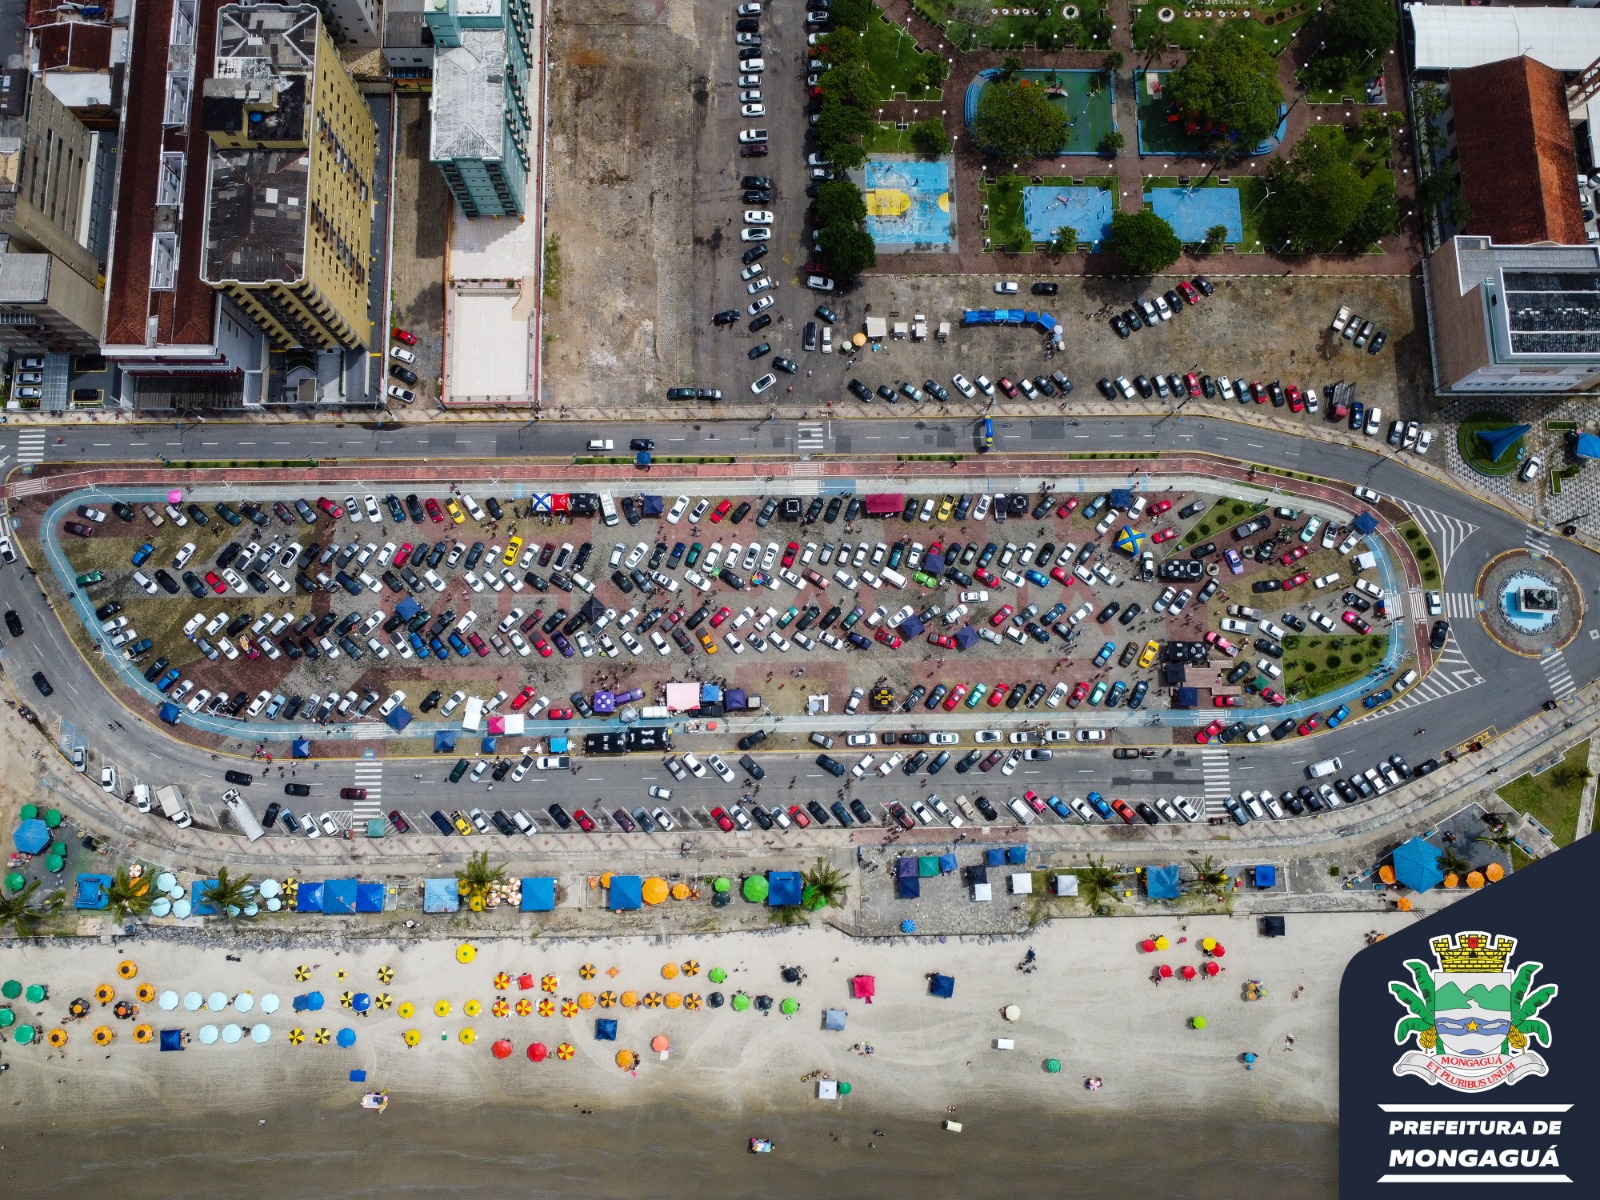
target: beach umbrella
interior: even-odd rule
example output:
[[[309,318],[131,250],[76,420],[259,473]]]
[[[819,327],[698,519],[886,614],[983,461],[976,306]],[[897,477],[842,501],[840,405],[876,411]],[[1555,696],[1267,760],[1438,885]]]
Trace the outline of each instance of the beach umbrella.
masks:
[[[1195,978],[1197,974],[1196,968],[1192,965],[1186,963],[1181,969],[1182,977],[1186,980],[1191,980]]]
[[[67,1042],[68,1038],[65,1030],[58,1027],[52,1029],[47,1036],[47,1041],[50,1046],[58,1048],[64,1046]]]
[[[1396,907],[1398,911],[1406,912],[1411,911],[1413,906],[1410,897],[1401,896],[1396,902]]]
[[[1220,965],[1214,962],[1206,962],[1204,965],[1204,971],[1209,976],[1214,977],[1219,974],[1221,969]]]
[[[1159,951],[1164,951],[1168,949],[1170,944],[1165,935],[1160,935],[1155,940],[1155,948]]]
[[[157,917],[164,917],[171,914],[173,905],[171,900],[165,896],[161,896],[153,900],[150,911],[151,915]]]
[[[330,1031],[324,1027],[318,1027],[313,1034],[313,1039],[316,1044],[321,1045],[326,1045],[330,1039]]]
[[[572,999],[563,999],[561,1006],[561,1015],[566,1018],[571,1018],[577,1016],[579,1011],[579,1006]]]
[[[204,1006],[204,997],[197,991],[191,991],[186,993],[183,999],[183,1005],[186,1010],[191,1011],[198,1011]]]
[[[1146,939],[1141,942],[1141,950],[1145,953],[1153,953],[1156,949],[1156,942],[1152,939]]]
[[[652,1039],[651,1046],[653,1051],[660,1053],[669,1051],[671,1047],[670,1041],[665,1034],[658,1034]]]
[[[113,1007],[113,1013],[116,1018],[125,1020],[130,1018],[137,1013],[137,1007],[127,1000],[119,1000]]]
[[[1212,952],[1215,948],[1217,944],[1216,939],[1211,937],[1207,937],[1201,940],[1201,946],[1202,950],[1208,953]]]
[[[280,1004],[280,998],[274,993],[267,993],[261,999],[259,1003],[259,1008],[262,1013],[270,1015],[278,1011]]]
[[[686,976],[695,976],[699,974],[700,970],[700,965],[697,960],[690,959],[684,962],[681,967],[682,973]]]
[[[713,983],[720,984],[726,980],[727,975],[724,969],[719,966],[711,969],[708,975],[709,980]]]
[[[636,1066],[637,1062],[637,1058],[633,1051],[627,1050],[621,1050],[615,1055],[615,1060],[620,1068],[624,1070],[630,1070]]]
[[[142,982],[136,990],[136,997],[142,1003],[150,1003],[156,999],[156,990],[152,985],[147,982]]]
[[[403,1031],[403,1041],[409,1047],[414,1048],[420,1043],[421,1037],[420,1032],[413,1028]]]
[[[341,994],[341,1006],[348,1008],[352,1007],[354,992],[347,990]]]
[[[294,1028],[289,1031],[288,1038],[291,1044],[295,1045],[299,1045],[303,1043],[305,1036],[304,1031],[300,1028]]]
[[[219,1032],[217,1026],[213,1024],[207,1024],[202,1027],[199,1032],[199,1036],[202,1043],[209,1045],[213,1044],[218,1040]]]
[[[435,1016],[442,1018],[448,1016],[453,1009],[449,1001],[441,999],[437,1001],[434,1007]]]
[[[1441,884],[1448,889],[1454,889],[1459,885],[1460,881],[1459,877],[1455,872],[1445,873]]]
[[[265,1023],[256,1023],[251,1030],[251,1039],[258,1044],[264,1044],[270,1039],[271,1033],[270,1027]]]
[[[511,981],[509,976],[506,972],[502,971],[493,976],[492,986],[495,991],[504,991],[508,989]]]
[[[137,1043],[143,1044],[147,1044],[154,1040],[155,1032],[154,1027],[146,1022],[136,1027],[134,1031],[134,1038]]]
[[[192,914],[192,905],[190,900],[186,899],[178,899],[172,903],[171,913],[174,918],[181,920],[186,919]]]
[[[742,893],[747,902],[758,903],[767,899],[769,892],[769,885],[765,875],[750,875],[745,878],[742,887]]]
[[[1053,1058],[1045,1060],[1044,1067],[1048,1073],[1059,1073],[1061,1069],[1061,1064],[1059,1059]]]
[[[218,991],[214,991],[207,999],[207,1008],[213,1011],[221,1011],[227,1007],[229,1002],[228,998],[225,993]]]
[[[528,999],[524,997],[516,1001],[515,1010],[518,1016],[525,1017],[532,1014],[533,1008],[532,1002]]]
[[[243,992],[234,998],[234,1007],[236,1011],[242,1013],[251,1011],[255,1006],[255,1000],[251,993],[247,992]]]
[[[130,980],[136,976],[138,972],[137,964],[132,960],[122,960],[117,968],[118,974],[123,980]]]
[[[749,1009],[751,1003],[750,998],[746,993],[741,991],[735,993],[730,1004],[734,1011],[745,1011]]]
[[[0,995],[9,1000],[14,1000],[20,997],[24,988],[19,980],[11,979],[0,985]]]
[[[594,993],[587,991],[580,993],[577,1002],[580,1008],[587,1010],[592,1009],[596,1003],[596,998]]]
[[[684,998],[685,1007],[691,1010],[699,1010],[702,1004],[702,997],[697,993],[690,993]]]
[[[553,1000],[548,997],[544,997],[539,1003],[537,1011],[541,1017],[550,1017],[554,1015],[555,1011],[555,1004]]]
[[[900,929],[902,933],[911,933],[916,931],[916,924],[914,920],[910,919],[906,919],[901,922]]]
[[[707,1000],[708,1005],[712,1008],[719,1008],[723,1006],[725,1002],[723,994],[717,990],[708,995]]]
[[[86,1016],[89,1011],[89,1004],[87,1000],[81,997],[77,997],[72,1000],[69,1005],[69,1014],[77,1019]],[[174,1007],[176,1003],[176,997],[174,992]]]
[[[477,951],[475,947],[469,943],[463,943],[457,946],[455,954],[458,961],[463,964],[471,963],[475,959]]]
[[[661,974],[663,978],[668,979],[676,978],[679,973],[679,968],[677,964],[668,962],[661,967]]]
[[[106,983],[99,984],[95,991],[95,998],[102,1005],[110,1004],[115,998],[115,991],[113,986]]]
[[[470,1017],[476,1017],[481,1011],[481,1004],[476,998],[467,1000],[463,1006],[463,1012]]]
[[[638,1006],[639,1000],[638,994],[634,991],[630,990],[626,990],[622,994],[620,998],[621,1005],[626,1008],[634,1008]]]
[[[26,884],[26,878],[21,872],[11,871],[6,875],[5,882],[6,889],[11,892],[16,892],[21,890]]]
[[[491,1007],[491,1015],[497,1018],[504,1018],[508,1016],[510,1011],[510,1006],[508,1002],[503,998],[497,998]]]
[[[377,1008],[382,1009],[387,1009],[392,1005],[393,1001],[392,997],[387,992],[383,992],[374,997],[374,1002]]]
[[[541,981],[541,987],[543,991],[553,994],[558,989],[559,985],[557,977],[552,974],[545,974]]]
[[[1257,1061],[1257,1055],[1253,1052],[1246,1052],[1243,1056],[1244,1061],[1247,1063],[1253,1063]]]
[[[309,966],[303,964],[296,967],[294,974],[296,981],[303,982],[310,978],[311,970]]]
[[[371,997],[368,993],[362,992],[356,994],[352,999],[351,1006],[355,1012],[363,1012],[369,1010],[372,1002]]]
[[[234,1023],[229,1023],[222,1029],[222,1039],[225,1043],[234,1044],[240,1040],[243,1034],[242,1027]]]
[[[1379,869],[1379,877],[1382,882],[1387,885],[1393,885],[1395,881],[1396,877],[1394,869],[1391,864],[1382,864]]]
[[[853,1085],[848,1081],[839,1081],[838,1086],[838,1093],[842,1096],[848,1096],[853,1091]]]
[[[494,1042],[491,1048],[492,1055],[498,1059],[506,1059],[513,1053],[513,1045],[509,1040],[501,1039]]]
[[[115,1035],[114,1031],[108,1026],[103,1025],[96,1027],[93,1033],[93,1039],[97,1045],[104,1046],[111,1044],[114,1039]]]
[[[687,885],[681,882],[672,885],[671,892],[672,898],[679,900],[683,900],[690,897],[691,891]]]
[[[660,1006],[662,1002],[662,995],[658,992],[652,991],[643,996],[643,1003],[648,1008],[655,1008]]]
[[[14,1036],[17,1044],[31,1044],[37,1035],[35,1028],[31,1025],[26,1025],[19,1026]]]
[[[565,1061],[572,1059],[575,1053],[575,1047],[570,1043],[564,1042],[558,1045],[556,1053],[559,1059]]]
[[[1214,957],[1219,958],[1224,957],[1226,953],[1225,946],[1218,942],[1214,947],[1211,952]]]
[[[354,1045],[357,1039],[357,1035],[353,1029],[346,1027],[342,1027],[338,1032],[336,1038],[337,1043],[340,1047],[348,1048]]]
[[[378,969],[377,974],[378,981],[383,984],[387,984],[391,983],[394,976],[393,968],[387,965],[383,965]]]
[[[641,887],[641,898],[645,904],[653,906],[662,903],[668,898],[670,890],[667,882],[659,877],[652,877],[645,879]]]
[[[43,985],[37,984],[30,984],[26,990],[25,997],[28,1002],[36,1004],[41,1003],[46,999],[48,994],[47,990]]]
[[[312,991],[306,995],[306,1005],[309,1010],[314,1011],[319,1011],[325,1006],[325,999],[323,995],[320,991]]]
[[[758,1009],[762,1011],[770,1011],[774,1003],[773,996],[762,994],[755,997],[755,1004]]]
[[[13,1025],[17,1021],[16,1014],[13,1009],[8,1006],[6,1007],[0,1007],[0,1028],[7,1028]]]
[[[1474,890],[1481,889],[1485,883],[1484,875],[1480,872],[1475,870],[1468,873],[1466,880],[1467,888]]]
[[[580,979],[589,980],[595,978],[597,973],[595,966],[591,963],[584,963],[579,968]]]
[[[542,1062],[548,1057],[548,1048],[542,1043],[535,1042],[528,1047],[527,1056],[532,1062]]]
[[[1504,869],[1499,862],[1491,862],[1485,867],[1484,872],[1486,880],[1493,882],[1497,882],[1504,878]]]
[[[178,1007],[179,1001],[179,995],[174,991],[168,990],[161,993],[158,1000],[158,1004],[161,1009],[168,1011],[173,1011]]]
[[[731,887],[731,881],[726,877],[718,877],[713,884],[713,890],[717,893],[726,893],[730,891]]]
[[[799,1010],[799,1003],[792,998],[787,997],[780,1003],[780,1009],[783,1014],[788,1015],[792,1015]]]
[[[1205,1028],[1207,1024],[1207,1020],[1204,1016],[1196,1015],[1191,1017],[1190,1022],[1191,1028],[1197,1030],[1201,1030]]]
[[[343,981],[347,976],[347,971],[341,968],[335,971],[336,979]]]
[[[1171,978],[1173,975],[1173,968],[1168,964],[1162,963],[1158,969],[1158,974],[1160,978]]]
[[[620,973],[620,968],[614,965],[607,969],[606,974],[611,978],[616,978]]]
[[[615,992],[607,990],[602,992],[598,998],[600,1006],[608,1009],[616,1005],[618,1001],[618,997]]]
[[[1005,1007],[1003,1011],[1004,1018],[1009,1021],[1014,1022],[1020,1019],[1021,1011],[1019,1006],[1013,1004]]]
[[[518,976],[517,981],[519,989],[524,990],[529,990],[535,987],[535,981],[533,975],[525,972]]]

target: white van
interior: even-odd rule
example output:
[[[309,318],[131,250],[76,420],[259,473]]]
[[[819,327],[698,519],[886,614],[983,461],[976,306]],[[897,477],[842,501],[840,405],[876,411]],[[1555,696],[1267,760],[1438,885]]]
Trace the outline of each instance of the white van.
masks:
[[[895,569],[884,567],[880,572],[882,580],[898,589],[903,589],[907,587],[908,582],[905,576]]]
[[[618,524],[619,518],[616,502],[612,494],[608,491],[603,491],[600,495],[600,504],[603,521],[606,526],[614,526]]]
[[[1334,756],[1310,764],[1307,768],[1308,778],[1320,778],[1335,774],[1342,769],[1342,763],[1340,757]]]

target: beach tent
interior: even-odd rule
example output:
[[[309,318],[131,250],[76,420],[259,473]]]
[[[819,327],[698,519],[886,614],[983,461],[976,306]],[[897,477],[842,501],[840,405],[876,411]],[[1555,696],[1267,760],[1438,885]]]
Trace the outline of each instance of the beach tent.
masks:
[[[617,1034],[617,1020],[608,1018],[597,1018],[595,1026],[595,1040],[615,1041]]]
[[[918,857],[918,876],[923,877],[933,877],[939,875],[939,859],[937,855],[923,855]]]
[[[170,725],[175,725],[179,723],[181,710],[177,704],[169,702],[161,705],[158,713],[159,719]]]
[[[1011,865],[1024,865],[1027,861],[1027,846],[1013,846],[1006,849],[1006,862]]]
[[[1125,526],[1117,537],[1115,544],[1117,549],[1131,557],[1137,556],[1144,547],[1145,535],[1141,532]]]
[[[445,753],[454,752],[456,745],[456,739],[454,731],[444,730],[435,733],[433,747],[435,753]]]
[[[896,878],[903,878],[918,875],[918,859],[914,857],[903,857],[897,858],[895,869]]]
[[[829,1080],[817,1080],[817,1098],[821,1100],[837,1100],[839,1095],[839,1086],[837,1081]]]
[[[291,756],[296,759],[310,758],[310,740],[303,738],[297,738],[293,740],[291,747]]]
[[[354,911],[360,913],[369,913],[382,912],[384,908],[386,889],[381,882],[357,882]]]
[[[1178,867],[1175,863],[1167,865],[1151,866],[1146,869],[1146,886],[1147,896],[1151,899],[1175,899],[1180,895]]]
[[[980,635],[969,625],[965,625],[953,635],[959,650],[965,651],[977,643]]]
[[[729,687],[725,693],[724,702],[726,710],[732,712],[743,711],[750,707],[747,692],[742,689]]]
[[[913,638],[922,634],[926,627],[919,617],[914,614],[902,621],[898,628],[899,633],[906,638]]]
[[[1262,917],[1260,931],[1262,936],[1271,937],[1280,937],[1286,935],[1285,918],[1279,914]]]
[[[1174,701],[1174,707],[1182,709],[1190,709],[1197,708],[1199,704],[1199,696],[1198,689],[1193,687],[1183,687],[1176,690]]]
[[[44,820],[34,818],[22,821],[14,832],[13,837],[15,847],[20,853],[38,855],[50,844],[50,831]]]
[[[609,888],[608,907],[613,910],[636,910],[642,907],[642,877],[635,875],[613,875]]]
[[[864,1000],[867,1004],[871,1004],[875,995],[875,977],[871,975],[857,975],[852,978],[851,983],[852,994],[853,998]]]
[[[184,1050],[182,1029],[167,1029],[160,1032],[160,1051],[180,1051]]]
[[[453,878],[430,878],[424,880],[424,913],[453,913],[459,911],[459,894],[458,881]]]
[[[324,884],[320,882],[313,883],[307,882],[300,884],[297,890],[295,910],[301,912],[323,912],[323,907]],[[452,889],[456,881],[451,880]]]
[[[1075,896],[1079,895],[1079,879],[1076,874],[1068,873],[1054,875],[1052,882],[1052,887],[1055,894],[1064,897]]]
[[[104,909],[109,906],[108,889],[112,881],[112,876],[101,874],[78,874],[76,881],[74,908],[78,909],[95,910]]]
[[[931,976],[929,986],[929,994],[935,996],[952,999],[955,985],[954,977],[942,974],[936,973]]]
[[[1377,519],[1370,512],[1364,511],[1353,520],[1352,527],[1358,532],[1364,535],[1369,535],[1377,529],[1378,525]]]
[[[412,714],[401,706],[392,711],[385,719],[390,728],[397,732],[402,732],[414,719]]]
[[[938,859],[941,874],[946,874],[954,872],[957,868],[957,861],[954,853],[942,853]]]
[[[1125,488],[1110,489],[1108,500],[1110,507],[1123,510],[1131,508],[1133,501],[1133,493],[1131,489]]]
[[[322,911],[327,914],[353,914],[356,910],[357,880],[353,878],[326,881],[323,886],[323,900]]]
[[[1482,445],[1492,462],[1498,463],[1507,451],[1518,442],[1531,430],[1531,426],[1524,424],[1511,426],[1496,430],[1480,430],[1475,433],[1475,437]]]
[[[1431,890],[1443,881],[1444,874],[1437,864],[1439,850],[1420,837],[1414,837],[1396,849],[1393,854],[1393,868],[1397,882],[1404,886],[1420,892]]]
[[[664,511],[663,497],[659,495],[642,494],[640,498],[644,517],[654,517],[661,516]]]
[[[985,852],[985,864],[988,866],[1001,866],[1005,864],[1006,860],[1006,853],[1003,848],[995,847],[990,847]]]
[[[915,875],[901,877],[896,880],[896,894],[899,899],[915,899],[920,898],[920,878]]]
[[[480,750],[481,753],[492,754],[496,752],[497,748],[497,738],[493,736],[485,736],[481,739]]]
[[[528,877],[521,880],[521,911],[551,911],[555,908],[556,881],[553,877]]]
[[[700,703],[700,690],[695,683],[685,683],[669,682],[666,687],[666,706],[669,710],[680,712],[698,710]]]
[[[402,621],[409,622],[422,609],[415,599],[409,596],[405,596],[396,604],[395,613]]]
[[[801,903],[803,888],[802,878],[799,872],[789,871],[769,871],[767,877],[769,888],[767,904],[772,907],[795,906]]]
[[[1276,870],[1274,865],[1257,865],[1254,869],[1254,880],[1256,888],[1273,888],[1276,883]]]
[[[598,690],[592,695],[591,706],[594,712],[599,715],[609,715],[615,712],[616,705],[614,693],[607,690]]]
[[[846,1027],[847,1012],[842,1009],[831,1008],[823,1010],[823,1019],[822,1028],[827,1031],[836,1031],[843,1032]]]
[[[1017,872],[1010,875],[1009,880],[1011,894],[1016,895],[1032,894],[1032,874],[1027,872]]]
[[[1576,457],[1582,459],[1600,459],[1600,438],[1591,433],[1581,433],[1576,436],[1573,443],[1573,451]]]

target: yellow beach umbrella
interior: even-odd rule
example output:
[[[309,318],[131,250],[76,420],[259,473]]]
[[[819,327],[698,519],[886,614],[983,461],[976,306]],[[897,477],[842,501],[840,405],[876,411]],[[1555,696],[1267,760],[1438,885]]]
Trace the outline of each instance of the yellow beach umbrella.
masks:
[[[625,1070],[630,1070],[637,1064],[637,1057],[632,1051],[626,1050],[621,1050],[614,1056],[618,1066]]]
[[[154,1038],[154,1029],[152,1025],[148,1024],[140,1024],[135,1028],[134,1033],[135,1041],[141,1044],[147,1044]]]
[[[329,1042],[331,1035],[329,1030],[324,1027],[320,1027],[313,1033],[313,1038],[316,1044],[321,1045],[325,1045]]]
[[[668,898],[669,892],[669,887],[665,880],[658,877],[650,877],[644,881],[641,891],[641,899],[648,905],[660,904]]]
[[[679,992],[668,992],[664,998],[665,1005],[670,1009],[676,1009],[681,1006],[683,999]]]
[[[138,972],[138,968],[136,964],[133,960],[122,960],[117,968],[118,974],[123,980],[130,980],[136,976]]]
[[[415,1047],[420,1043],[421,1037],[419,1031],[413,1028],[408,1028],[403,1033],[403,1040],[408,1047]]]
[[[386,1009],[390,1007],[393,1002],[391,996],[385,992],[377,995],[374,999],[374,1003],[378,1009]]]
[[[525,997],[520,999],[516,1002],[515,1009],[518,1016],[526,1017],[532,1013],[533,1009],[533,1003]]]
[[[475,1030],[469,1026],[461,1030],[459,1036],[460,1042],[465,1045],[472,1045],[476,1038]]]
[[[618,998],[615,992],[607,990],[601,993],[599,997],[599,1003],[602,1008],[608,1009],[615,1006]]]
[[[296,967],[294,974],[296,980],[302,982],[306,981],[310,978],[311,970],[309,966],[303,964]]]
[[[348,1008],[353,1008],[353,991],[346,990],[341,995],[340,1001],[342,1006]]]
[[[113,1030],[109,1027],[102,1025],[95,1029],[93,1035],[93,1039],[97,1045],[104,1046],[110,1045],[114,1040],[115,1035]]]
[[[510,1011],[510,1005],[503,997],[496,999],[491,1008],[491,1015],[497,1018],[504,1018],[508,1016]]]
[[[50,1046],[57,1048],[64,1046],[68,1040],[68,1035],[64,1029],[58,1027],[50,1030],[47,1036],[47,1041]]]
[[[377,972],[377,977],[380,983],[385,984],[391,983],[394,976],[393,968],[387,965],[382,965]]]
[[[1468,888],[1474,890],[1481,889],[1485,883],[1484,875],[1478,871],[1474,870],[1469,873],[1466,878],[1466,883]]]
[[[659,992],[651,991],[644,996],[643,1002],[646,1007],[651,1008],[655,1008],[660,1006],[662,1002],[662,996]]]
[[[697,960],[690,959],[682,964],[682,971],[685,976],[695,976],[699,974],[701,968]]]
[[[541,981],[542,990],[551,994],[555,993],[559,986],[558,978],[553,974],[546,974]]]
[[[585,963],[580,967],[579,972],[582,979],[589,980],[595,978],[597,973],[596,968],[592,963]]]
[[[690,888],[685,884],[680,882],[673,885],[671,891],[672,898],[680,901],[689,898],[690,894]]]
[[[149,982],[141,982],[136,991],[136,997],[142,1003],[149,1003],[154,1001],[156,997],[156,989]]]
[[[685,1007],[690,1010],[697,1010],[701,1008],[702,1004],[702,997],[697,993],[689,993],[684,999]]]
[[[676,978],[679,973],[679,967],[674,963],[669,963],[663,965],[661,969],[661,974],[664,979],[671,979]]]
[[[571,1018],[577,1016],[579,1009],[577,1004],[570,999],[563,999],[561,1006],[561,1013],[564,1018]]]
[[[1486,867],[1484,873],[1487,880],[1492,882],[1501,880],[1504,876],[1504,870],[1500,863],[1496,862],[1491,862]]]
[[[1215,939],[1211,937],[1207,937],[1202,940],[1201,945],[1202,949],[1209,952],[1215,949],[1217,943]]]
[[[435,1015],[442,1018],[448,1016],[452,1010],[451,1002],[442,999],[435,1003],[434,1009]]]
[[[639,1000],[638,994],[634,991],[628,990],[621,995],[620,1001],[623,1007],[631,1009],[637,1007]]]
[[[558,1059],[565,1061],[571,1060],[574,1056],[575,1048],[572,1044],[564,1042],[559,1044],[556,1051]]]
[[[397,1011],[399,1016],[403,1019],[410,1019],[415,1013],[415,1007],[413,1003],[409,1001],[404,1001],[399,1004]]]
[[[493,989],[498,992],[507,990],[510,985],[510,977],[506,972],[501,971],[494,976],[492,982]]]
[[[470,1017],[476,1017],[481,1011],[481,1004],[476,998],[467,1000],[463,1007],[464,1013]]]
[[[1155,941],[1156,949],[1162,951],[1169,949],[1170,945],[1168,938],[1164,935],[1160,935]]]
[[[468,964],[475,960],[477,952],[476,947],[468,943],[461,943],[456,950],[456,957],[458,961],[463,964]]]
[[[95,997],[97,1001],[103,1005],[111,1003],[115,998],[115,990],[113,986],[106,983],[99,984],[95,991]]]
[[[596,998],[594,993],[586,991],[579,995],[578,999],[578,1003],[581,1008],[585,1010],[592,1009],[596,1003]]]
[[[541,1017],[549,1017],[554,1015],[555,1011],[555,1002],[547,996],[539,1001],[538,1012]]]
[[[303,1043],[305,1039],[305,1035],[303,1029],[297,1027],[290,1030],[288,1037],[289,1042],[294,1045],[299,1045]]]

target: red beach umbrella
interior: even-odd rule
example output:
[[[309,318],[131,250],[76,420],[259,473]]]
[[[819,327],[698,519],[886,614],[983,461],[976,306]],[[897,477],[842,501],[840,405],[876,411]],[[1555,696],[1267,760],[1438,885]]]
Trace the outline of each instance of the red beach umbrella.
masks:
[[[510,1041],[505,1039],[501,1039],[493,1043],[492,1048],[492,1054],[498,1059],[504,1059],[509,1057],[513,1051],[513,1047]]]
[[[1162,978],[1171,978],[1173,975],[1173,968],[1168,964],[1162,964],[1159,968],[1159,976]]]
[[[1205,962],[1204,969],[1208,976],[1216,976],[1220,971],[1220,966],[1214,962]]]
[[[1156,949],[1156,942],[1152,939],[1146,939],[1141,942],[1141,948],[1144,953],[1153,953]]]
[[[1185,980],[1191,980],[1195,978],[1197,973],[1194,966],[1186,964],[1182,968],[1182,975]]]
[[[532,1061],[537,1062],[543,1062],[547,1057],[549,1052],[546,1046],[542,1043],[535,1042],[528,1047],[527,1054],[528,1058]]]
[[[1224,944],[1218,943],[1211,952],[1213,957],[1218,958],[1225,956],[1226,952]]]
[[[533,989],[536,985],[534,977],[531,973],[523,973],[519,975],[517,980],[519,989],[524,990]]]

